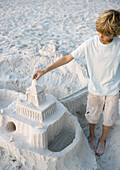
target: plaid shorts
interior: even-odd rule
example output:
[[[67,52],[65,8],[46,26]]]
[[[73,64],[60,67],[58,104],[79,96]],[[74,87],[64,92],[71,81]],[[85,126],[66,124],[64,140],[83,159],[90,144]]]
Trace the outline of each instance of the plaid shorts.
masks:
[[[120,118],[119,115],[119,93],[115,95],[105,96],[97,96],[92,94],[88,92],[88,98],[86,110],[85,116],[89,123],[96,124],[100,121],[101,115],[102,112],[103,114],[103,125],[108,126],[112,126],[115,122],[117,120]]]

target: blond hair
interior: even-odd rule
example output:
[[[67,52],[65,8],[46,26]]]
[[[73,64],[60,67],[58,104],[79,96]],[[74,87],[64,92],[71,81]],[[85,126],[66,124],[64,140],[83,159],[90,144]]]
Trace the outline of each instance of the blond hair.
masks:
[[[111,10],[107,10],[102,13],[98,18],[96,22],[96,30],[99,32],[103,35],[109,37],[118,37],[120,34],[120,11],[118,10],[117,10],[109,9]]]

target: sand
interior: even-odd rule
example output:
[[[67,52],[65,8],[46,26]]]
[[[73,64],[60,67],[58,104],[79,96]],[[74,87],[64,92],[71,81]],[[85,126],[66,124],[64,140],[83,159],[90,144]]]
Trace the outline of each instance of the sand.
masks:
[[[37,1],[33,0],[7,0],[0,2],[0,14],[1,12],[0,22],[0,89],[10,89],[19,92],[25,93],[26,88],[30,86],[33,72],[38,69],[42,69],[51,64],[61,57],[70,53],[86,40],[97,34],[95,28],[95,22],[99,14],[105,10],[111,8],[118,9],[120,6],[120,0],[85,0],[77,1],[47,0],[45,1],[41,0]],[[48,73],[39,79],[39,84],[44,87],[47,93],[53,94],[56,98],[60,100],[63,98],[73,94],[81,89],[87,87],[88,79],[86,72],[86,63],[83,59],[77,62],[73,61],[65,66],[59,68]],[[106,151],[104,155],[100,157],[96,157],[100,169],[111,170],[116,170],[120,169],[120,147],[119,143],[120,139],[120,125],[114,125],[108,136],[108,141],[106,144]],[[1,170],[6,169],[22,169],[22,161],[17,158],[13,162],[14,154],[12,156],[1,147],[0,152],[1,156],[0,165]],[[88,135],[88,124],[82,114],[79,121],[87,138]],[[3,96],[0,102],[0,107],[5,107],[9,104],[9,100],[6,100],[7,96]],[[101,132],[100,125],[96,130],[97,135],[99,136]],[[29,169],[29,165],[26,165],[26,169]],[[12,102],[14,96],[10,98]]]

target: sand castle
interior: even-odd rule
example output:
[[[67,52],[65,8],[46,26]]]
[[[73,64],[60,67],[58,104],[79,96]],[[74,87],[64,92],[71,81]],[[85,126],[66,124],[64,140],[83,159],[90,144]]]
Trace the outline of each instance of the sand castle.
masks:
[[[26,95],[13,101],[7,108],[1,109],[0,122],[0,146],[3,147],[9,151],[14,153],[18,158],[22,160],[24,164],[31,160],[32,162],[30,169],[49,170],[57,170],[55,169],[62,170],[60,169],[66,170],[70,169],[74,170],[78,170],[84,167],[86,170],[89,166],[90,169],[96,169],[97,167],[95,157],[89,146],[89,145],[77,120],[72,114],[70,114],[68,110],[53,96],[45,93],[43,89],[37,84],[34,79],[31,86],[26,90]]]

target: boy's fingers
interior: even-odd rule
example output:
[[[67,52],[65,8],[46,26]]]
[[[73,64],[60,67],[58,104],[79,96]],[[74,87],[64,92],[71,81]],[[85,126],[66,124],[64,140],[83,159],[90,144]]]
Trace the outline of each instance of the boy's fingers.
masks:
[[[37,75],[36,73],[35,73],[32,78],[32,79],[36,79]]]
[[[34,79],[38,80],[42,75],[41,72],[38,71],[34,73],[32,79],[33,80]]]
[[[38,77],[35,79],[38,80],[40,78]]]
[[[33,75],[32,78],[32,80],[35,79],[35,75]]]

